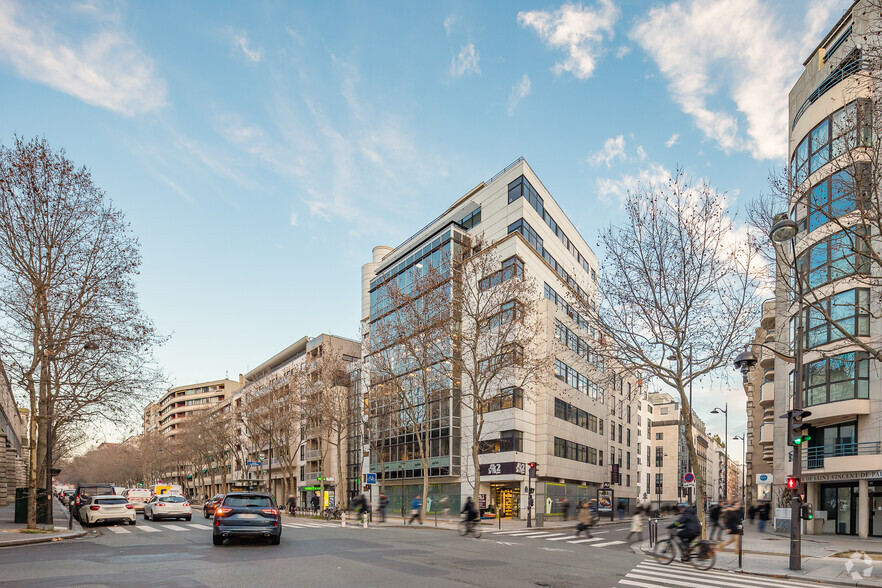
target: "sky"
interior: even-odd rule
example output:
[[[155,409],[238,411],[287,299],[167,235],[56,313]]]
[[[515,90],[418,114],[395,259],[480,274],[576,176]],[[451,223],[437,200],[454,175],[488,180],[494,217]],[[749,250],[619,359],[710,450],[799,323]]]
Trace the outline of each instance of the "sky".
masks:
[[[596,0],[580,3],[506,1],[368,2],[165,2],[0,0],[0,142],[40,136],[92,171],[93,179],[125,214],[141,243],[140,297],[143,308],[170,341],[156,353],[173,386],[239,376],[303,336],[324,333],[359,338],[361,269],[376,245],[396,246],[468,191],[523,155],[595,252],[599,229],[623,220],[622,198],[640,183],[661,182],[677,167],[727,193],[733,212],[766,189],[768,173],[786,160],[787,95],[810,52],[850,4],[850,0],[686,0],[680,1]],[[733,403],[730,438],[745,429],[744,395],[736,377],[697,386],[695,407],[712,429],[723,433],[722,417],[706,414],[721,401]]]

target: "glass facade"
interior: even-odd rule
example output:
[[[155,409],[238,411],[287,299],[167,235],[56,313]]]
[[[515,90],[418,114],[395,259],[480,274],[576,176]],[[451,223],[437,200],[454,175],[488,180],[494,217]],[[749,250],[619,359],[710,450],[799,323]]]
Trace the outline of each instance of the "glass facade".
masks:
[[[835,401],[865,398],[869,398],[869,359],[864,353],[852,352],[834,356],[809,363],[805,366],[806,380],[803,403],[806,407]]]

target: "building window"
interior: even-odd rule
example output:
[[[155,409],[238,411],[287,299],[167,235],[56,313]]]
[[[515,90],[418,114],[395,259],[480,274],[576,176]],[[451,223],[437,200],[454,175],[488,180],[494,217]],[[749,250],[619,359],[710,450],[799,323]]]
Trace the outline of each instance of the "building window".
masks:
[[[660,408],[660,415],[667,415],[669,411],[668,407],[664,407]]]
[[[812,187],[808,194],[808,229],[810,233],[827,222],[857,209],[859,205],[858,195],[861,191],[861,178],[869,176],[869,167],[865,164],[859,164],[857,174],[854,168],[839,170]]]
[[[658,440],[663,440],[663,433],[661,432],[657,432],[656,435],[655,439]]]
[[[631,430],[629,427],[626,431],[627,433],[627,438],[626,445],[630,447],[631,443]]]
[[[511,408],[523,409],[523,389],[516,387],[509,387],[501,389],[497,396],[485,401],[483,405],[483,411],[484,413]]]
[[[630,470],[631,468],[631,453],[630,451],[626,453],[626,463],[625,465],[626,469]]]
[[[523,452],[523,432],[518,430],[508,430],[500,432],[500,438],[492,440],[484,440],[479,442],[479,453],[483,454],[505,452],[514,451]]]
[[[869,336],[870,332],[869,297],[869,289],[863,288],[857,288],[835,294],[819,303],[833,320],[850,335],[857,336]],[[826,321],[822,312],[814,307],[806,309],[806,347],[811,348],[843,339],[845,335],[831,322]]]
[[[597,417],[566,402],[560,399],[555,398],[554,408],[556,417],[596,433],[598,430],[598,419]]]
[[[802,140],[795,151],[790,164],[791,178],[795,179],[795,184],[799,185],[828,162],[858,146],[871,146],[871,108],[868,101],[858,99],[841,108],[815,126]]]
[[[508,258],[501,263],[501,269],[488,276],[483,278],[480,282],[480,290],[486,290],[515,277],[519,278],[523,278],[524,274],[524,265],[522,260],[518,256],[513,256]]]
[[[598,453],[600,458],[600,465],[602,465],[602,451],[599,452],[594,448],[579,444],[575,442],[555,437],[554,442],[554,455],[556,457],[597,465]]]
[[[460,223],[464,230],[468,230],[481,223],[481,207],[478,207],[477,209],[466,216]]]
[[[804,397],[804,406],[810,406],[843,400],[869,398],[869,359],[865,353],[851,352],[809,363],[805,366],[806,382]]]
[[[603,389],[599,387],[592,381],[569,366],[559,359],[555,359],[555,377],[572,387],[587,395],[593,399],[603,401]]]
[[[808,290],[810,290],[843,277],[858,273],[865,274],[869,272],[868,243],[863,227],[855,227],[847,230],[838,232],[818,242],[806,250],[799,258],[799,269]]]
[[[663,467],[664,450],[663,447],[656,447],[655,464],[656,467]]]
[[[627,476],[626,474],[626,486],[629,487],[631,486],[631,477],[629,473]]]

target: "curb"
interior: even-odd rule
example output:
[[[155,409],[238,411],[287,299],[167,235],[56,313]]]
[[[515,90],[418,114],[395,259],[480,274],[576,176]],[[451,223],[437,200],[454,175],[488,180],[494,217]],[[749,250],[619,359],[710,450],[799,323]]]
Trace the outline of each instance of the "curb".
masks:
[[[61,537],[42,536],[25,539],[0,542],[0,549],[7,547],[10,547],[41,543],[62,542],[69,539],[81,538],[89,534],[84,531],[69,535]]]

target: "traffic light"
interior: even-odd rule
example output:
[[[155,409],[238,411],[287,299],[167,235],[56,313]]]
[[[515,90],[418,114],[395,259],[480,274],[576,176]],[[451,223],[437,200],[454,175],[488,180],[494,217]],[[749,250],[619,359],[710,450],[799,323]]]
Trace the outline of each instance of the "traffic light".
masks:
[[[801,504],[801,509],[800,518],[803,520],[813,520],[813,506],[807,503]]]
[[[537,476],[537,463],[533,462],[532,462],[528,464],[529,468],[529,478],[536,478]]]
[[[788,490],[797,490],[798,492],[800,486],[800,482],[799,478],[792,477],[788,477],[786,483]]]
[[[794,446],[799,446],[811,439],[811,436],[807,434],[803,420],[812,413],[808,411],[795,409],[790,411],[789,428],[789,436],[790,444]]]

